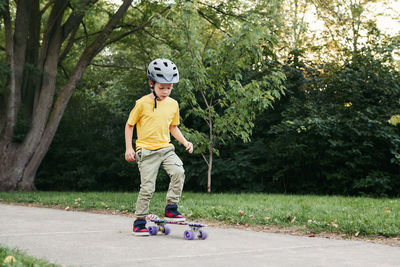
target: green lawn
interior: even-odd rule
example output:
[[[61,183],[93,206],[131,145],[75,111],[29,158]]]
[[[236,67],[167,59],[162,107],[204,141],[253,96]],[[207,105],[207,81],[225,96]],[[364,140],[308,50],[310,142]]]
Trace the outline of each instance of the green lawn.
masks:
[[[56,267],[60,265],[53,264],[49,263],[45,260],[41,259],[37,259],[26,254],[16,249],[11,249],[4,247],[0,246],[0,266],[3,267],[12,267],[10,266],[17,267],[25,266],[34,267]]]
[[[202,219],[213,221],[220,221],[230,224],[255,225],[285,227],[292,227],[297,230],[316,233],[323,232],[332,232],[356,236],[373,236],[377,235],[391,237],[400,237],[400,199],[380,199],[360,197],[316,196],[306,195],[302,196],[294,195],[264,194],[211,194],[189,193],[185,192],[179,205],[182,213],[191,220]],[[8,193],[0,192],[0,202],[9,202],[32,203],[48,206],[64,208],[88,210],[90,209],[118,211],[124,213],[134,212],[137,193],[103,193],[55,192],[20,192]],[[165,193],[155,193],[150,206],[152,213],[162,215],[165,204]]]

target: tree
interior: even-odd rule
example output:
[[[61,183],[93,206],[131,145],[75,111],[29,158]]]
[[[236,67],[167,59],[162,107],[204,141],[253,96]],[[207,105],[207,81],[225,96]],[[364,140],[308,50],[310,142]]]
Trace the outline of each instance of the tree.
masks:
[[[117,41],[134,32],[144,28],[148,25],[150,21],[143,21],[134,27],[129,27],[119,24],[133,1],[124,0],[118,8],[106,1],[88,0],[79,1],[71,0],[50,1],[43,3],[38,0],[15,1],[1,0],[0,5],[0,11],[4,21],[5,45],[7,64],[9,71],[7,78],[6,90],[0,93],[0,158],[1,162],[0,175],[0,190],[35,190],[34,181],[36,172],[51,143],[71,95],[81,78],[86,68],[95,56],[101,52],[105,46]],[[89,23],[94,14],[107,22]],[[70,73],[63,67],[63,63],[67,62]],[[68,54],[75,54],[75,58],[71,59]],[[60,73],[64,74],[65,78]]]
[[[257,112],[272,106],[273,102],[278,99],[283,92],[283,85],[284,75],[268,63],[274,61],[274,53],[275,35],[266,24],[256,23],[257,17],[253,15],[254,22],[248,20],[248,14],[235,15],[239,20],[231,19],[229,24],[227,18],[234,15],[232,11],[224,11],[225,16],[219,20],[217,16],[224,4],[218,8],[208,5],[204,8],[202,3],[183,1],[172,10],[170,19],[164,18],[157,26],[164,27],[162,32],[169,33],[167,40],[173,40],[170,45],[172,49],[171,53],[179,65],[182,79],[179,84],[180,100],[184,109],[185,123],[184,132],[197,146],[197,153],[201,153],[208,167],[207,184],[207,191],[211,193],[211,185],[213,162],[213,155],[218,152],[217,147],[222,145],[232,138],[238,138],[245,142],[249,141]],[[249,73],[262,73],[258,79],[249,79]],[[196,125],[195,121],[203,121],[201,125]]]

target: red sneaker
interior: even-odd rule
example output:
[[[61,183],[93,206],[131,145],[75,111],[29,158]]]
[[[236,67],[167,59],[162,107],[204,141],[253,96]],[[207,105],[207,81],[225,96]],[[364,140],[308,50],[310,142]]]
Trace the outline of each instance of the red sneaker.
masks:
[[[134,235],[141,236],[148,236],[149,234],[149,232],[147,228],[146,227],[146,220],[140,219],[136,219],[134,223],[133,228]]]
[[[177,205],[167,205],[165,209],[165,217],[164,219],[168,221],[184,222],[185,220],[184,216],[182,214],[181,215],[177,209],[178,208]]]

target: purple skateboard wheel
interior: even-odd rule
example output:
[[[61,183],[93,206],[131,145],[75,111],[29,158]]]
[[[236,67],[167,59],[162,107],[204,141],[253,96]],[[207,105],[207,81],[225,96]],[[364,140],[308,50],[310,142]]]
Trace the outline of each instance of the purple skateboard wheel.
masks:
[[[206,231],[200,230],[199,229],[199,233],[198,238],[202,240],[204,240],[208,237],[208,233]]]
[[[165,235],[169,235],[171,230],[170,227],[166,226],[164,226],[164,231],[163,231]]]
[[[184,233],[184,235],[185,239],[189,240],[193,240],[195,235],[194,236],[194,232],[191,230],[186,230]]]
[[[150,226],[148,229],[150,235],[156,235],[158,231],[158,227],[156,226]]]

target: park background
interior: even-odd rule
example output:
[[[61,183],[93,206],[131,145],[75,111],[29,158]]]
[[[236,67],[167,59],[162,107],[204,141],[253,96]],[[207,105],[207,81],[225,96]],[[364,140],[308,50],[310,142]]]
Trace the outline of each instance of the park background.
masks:
[[[172,95],[180,103],[181,129],[195,147],[194,155],[188,154],[181,145],[174,142],[178,154],[184,162],[186,174],[185,191],[204,192],[251,192],[396,197],[400,196],[400,97],[399,54],[400,38],[398,25],[399,15],[393,1],[371,1],[365,0],[207,1],[133,1],[107,40],[105,47],[93,58],[75,88],[50,146],[35,174],[33,189],[68,191],[137,191],[140,183],[138,167],[125,161],[124,129],[127,118],[137,99],[149,92],[145,72],[149,62],[156,57],[170,58],[179,68],[181,80],[174,88]],[[63,20],[76,11],[82,12],[82,20],[62,47],[56,71],[55,98],[69,80],[84,48],[93,42],[121,3],[106,1],[68,1]],[[28,109],[31,97],[27,94],[23,98],[11,141],[16,146],[24,143],[32,128],[35,113]],[[0,94],[3,114],[6,106],[10,69],[6,59],[6,41],[4,33],[1,38]],[[46,73],[27,59],[24,68],[32,84],[46,77]],[[51,16],[52,1],[38,1],[43,12],[41,19],[42,35]],[[170,181],[164,171],[159,172],[157,191],[165,191]],[[14,2],[9,2],[11,18],[18,9]],[[2,21],[1,30],[7,29]],[[1,131],[3,140],[6,131]]]

